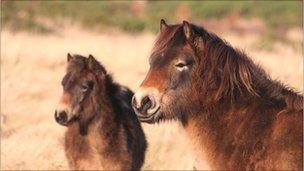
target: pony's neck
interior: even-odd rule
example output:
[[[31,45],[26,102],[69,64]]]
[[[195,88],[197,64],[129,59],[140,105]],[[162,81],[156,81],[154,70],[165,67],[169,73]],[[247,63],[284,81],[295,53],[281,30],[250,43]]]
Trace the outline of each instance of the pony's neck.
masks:
[[[217,162],[220,160],[214,157],[220,156],[218,149],[220,149],[221,144],[225,144],[223,135],[227,133],[227,131],[225,128],[225,124],[227,124],[225,118],[228,118],[230,112],[232,112],[233,108],[232,106],[224,104],[218,104],[218,106],[213,106],[212,108],[193,111],[187,118],[186,124],[184,126],[193,146],[195,155],[196,155],[196,160],[201,161],[207,161],[213,167],[217,165],[221,165],[222,164]],[[200,166],[195,166],[199,169]]]

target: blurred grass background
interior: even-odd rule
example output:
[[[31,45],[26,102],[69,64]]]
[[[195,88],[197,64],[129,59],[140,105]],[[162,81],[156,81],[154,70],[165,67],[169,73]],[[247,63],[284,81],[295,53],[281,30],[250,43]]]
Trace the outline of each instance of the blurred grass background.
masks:
[[[267,28],[272,30],[276,28],[287,29],[294,26],[301,27],[302,7],[302,1],[282,1],[278,2],[270,1],[185,1],[172,1],[168,2],[158,1],[147,1],[135,2],[123,1],[119,2],[115,1],[90,1],[86,2],[82,1],[75,1],[71,3],[71,1],[4,1],[2,4],[2,23],[4,27],[9,27],[15,30],[22,29],[44,33],[55,31],[44,23],[39,21],[39,18],[47,18],[52,21],[62,20],[64,18],[81,23],[84,27],[93,27],[101,29],[107,26],[113,26],[128,32],[140,32],[147,30],[155,32],[158,31],[159,19],[164,18],[173,22],[180,22],[178,15],[188,15],[187,18],[193,21],[197,21],[206,20],[214,18],[218,19],[232,14],[246,18],[259,17],[266,23]]]

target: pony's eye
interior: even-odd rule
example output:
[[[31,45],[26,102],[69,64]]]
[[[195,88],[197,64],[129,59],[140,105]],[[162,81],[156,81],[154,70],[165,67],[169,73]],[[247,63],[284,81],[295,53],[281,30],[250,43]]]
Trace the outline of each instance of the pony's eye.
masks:
[[[83,92],[85,92],[92,89],[93,88],[93,84],[95,84],[91,81],[89,81],[85,82],[84,84],[82,84],[81,88]]]
[[[180,71],[183,71],[188,69],[188,65],[183,61],[181,62],[177,62],[179,63],[175,64],[176,69]]]
[[[81,87],[82,91],[87,91],[88,90],[88,86],[85,84],[84,83]]]
[[[186,66],[187,65],[183,62],[180,62],[175,65],[175,66],[181,68]]]

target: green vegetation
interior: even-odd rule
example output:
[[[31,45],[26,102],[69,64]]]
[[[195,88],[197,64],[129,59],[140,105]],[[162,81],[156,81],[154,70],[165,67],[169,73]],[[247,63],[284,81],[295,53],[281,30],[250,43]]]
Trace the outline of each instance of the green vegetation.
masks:
[[[5,27],[9,27],[15,30],[23,30],[21,29],[45,33],[53,31],[45,22],[41,22],[41,18],[56,22],[66,18],[74,22],[78,22],[87,27],[100,28],[114,26],[129,32],[140,32],[144,30],[149,30],[155,32],[158,30],[159,20],[163,17],[171,22],[180,22],[177,15],[183,15],[184,11],[182,10],[190,11],[189,18],[196,21],[207,20],[211,18],[220,18],[233,13],[246,18],[257,17],[262,19],[270,29],[281,27],[283,28],[296,26],[301,27],[301,21],[302,1],[183,1],[169,1],[171,2],[157,1],[134,2],[126,1],[86,1],[31,1],[6,1],[1,3],[2,7],[2,23]]]

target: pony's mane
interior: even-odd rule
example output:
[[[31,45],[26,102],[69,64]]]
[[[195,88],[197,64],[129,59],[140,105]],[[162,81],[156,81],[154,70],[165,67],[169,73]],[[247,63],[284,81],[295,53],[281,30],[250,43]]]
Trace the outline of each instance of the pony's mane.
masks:
[[[181,37],[176,34],[180,32],[180,25],[169,25],[166,29],[160,32],[156,39],[152,50],[152,55],[155,52],[160,53],[164,51],[168,46],[170,43],[171,42],[178,42],[178,40],[173,41],[175,40],[172,39],[178,39]]]
[[[210,85],[214,84],[218,88],[214,98],[216,100],[226,97],[234,98],[241,95],[247,96],[250,95],[255,96],[259,96],[259,93],[254,83],[261,80],[269,80],[267,74],[258,66],[254,64],[250,58],[243,52],[230,46],[231,45],[214,34],[194,26],[196,27],[195,31],[200,35],[205,35],[203,39],[204,41],[204,49],[202,50],[201,61],[202,74],[206,79],[203,80],[208,80]],[[209,83],[205,82],[207,84]]]
[[[199,49],[199,52],[194,48],[196,52],[196,56],[199,57],[201,74],[200,75],[204,80],[202,87],[207,87],[215,91],[212,91],[214,100],[218,100],[225,97],[234,98],[241,95],[248,96],[246,95],[259,96],[259,92],[254,84],[254,82],[261,80],[269,80],[268,75],[259,66],[254,64],[246,54],[232,47],[228,43],[217,36],[201,27],[191,24],[191,28],[193,32],[194,37],[200,37],[203,41],[203,48]],[[178,44],[183,44],[187,41],[183,31],[183,24],[178,24],[176,25],[170,25],[158,35],[152,53],[160,53],[166,49]],[[196,47],[195,43],[191,45]]]

